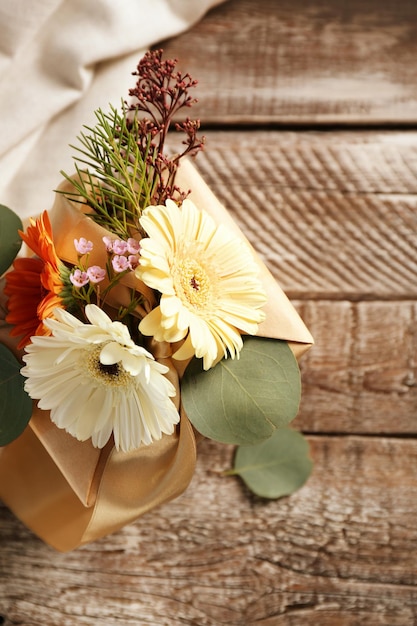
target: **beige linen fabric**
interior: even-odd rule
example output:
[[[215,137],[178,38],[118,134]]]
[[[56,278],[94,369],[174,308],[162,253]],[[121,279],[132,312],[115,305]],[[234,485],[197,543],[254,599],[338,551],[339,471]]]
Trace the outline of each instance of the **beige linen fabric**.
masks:
[[[110,102],[116,106],[134,83],[131,73],[136,67],[138,60],[151,45],[184,31],[200,19],[211,8],[224,0],[35,0],[1,0],[0,5],[0,204],[7,204],[24,219],[36,215],[53,204],[53,191],[60,182],[60,170],[73,171],[70,145],[84,125],[94,123],[93,111],[99,107],[105,109]]]

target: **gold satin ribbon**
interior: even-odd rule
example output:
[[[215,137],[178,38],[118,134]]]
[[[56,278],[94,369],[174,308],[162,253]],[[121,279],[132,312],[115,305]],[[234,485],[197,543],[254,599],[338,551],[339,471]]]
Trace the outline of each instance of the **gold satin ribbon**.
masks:
[[[187,364],[171,361],[171,346],[150,340],[148,347],[155,357],[170,368],[168,375],[178,391],[175,401],[181,415],[180,425],[175,434],[128,453],[117,452],[110,442],[103,450],[96,450],[89,441],[80,442],[52,423],[47,412],[34,408],[30,425],[18,439],[0,450],[0,496],[8,507],[30,528],[46,542],[61,551],[67,551],[115,531],[151,509],[180,495],[188,485],[194,472],[196,457],[195,436],[191,425],[180,404],[179,380]],[[255,252],[254,256],[259,266],[260,276],[267,293],[266,320],[260,326],[258,335],[287,340],[297,359],[314,343],[311,335],[287,298]],[[72,202],[59,193],[50,214],[58,257],[74,264],[78,260],[73,245],[74,238],[86,237],[95,244],[90,257],[90,264],[103,265],[105,250],[102,237],[110,234],[81,212],[78,204]],[[208,211],[217,223],[223,223],[245,239],[239,228],[205,183],[190,162],[184,162],[179,171],[177,181],[180,187],[193,190],[190,196],[197,206]],[[132,276],[126,275],[116,290],[112,290],[109,304],[115,306],[130,301],[130,289],[134,288],[144,296],[144,307],[147,311],[155,305],[152,290]],[[13,348],[7,329],[0,330],[0,341]],[[66,180],[60,189],[70,189]]]
[[[34,532],[48,544],[60,551],[68,551],[113,532],[136,519],[151,509],[180,495],[187,486],[194,472],[196,456],[196,447],[193,429],[184,413],[181,417],[179,433],[169,436],[164,435],[161,440],[128,453],[118,452],[114,447],[101,450],[96,470],[100,475],[97,485],[97,493],[94,504],[88,507],[81,501],[56,463],[57,454],[49,455],[37,433],[31,428],[27,428],[19,438],[0,451],[0,493],[5,504]],[[50,419],[47,413],[44,419]]]

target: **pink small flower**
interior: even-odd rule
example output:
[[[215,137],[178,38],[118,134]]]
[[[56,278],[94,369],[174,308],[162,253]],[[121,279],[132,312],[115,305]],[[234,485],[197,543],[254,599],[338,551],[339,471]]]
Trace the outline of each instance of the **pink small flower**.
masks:
[[[129,238],[127,241],[127,249],[129,253],[130,254],[134,255],[139,253],[140,247],[140,242],[136,240],[133,238]]]
[[[113,252],[117,255],[122,255],[126,253],[127,249],[127,242],[119,239],[117,239],[113,241]]]
[[[124,256],[115,255],[112,259],[112,265],[115,272],[120,273],[130,269],[128,259]]]
[[[100,282],[105,278],[106,274],[106,270],[100,267],[100,266],[94,265],[96,266],[92,266],[87,269],[87,274],[90,281],[95,284]]]
[[[128,263],[130,269],[133,270],[137,267],[139,263],[139,259],[138,255],[134,255],[132,254],[127,257]]]
[[[102,239],[105,245],[108,252],[113,252],[113,241],[110,237],[104,236]]]
[[[74,239],[74,245],[77,252],[81,255],[83,255],[89,253],[93,248],[93,243],[82,236],[78,241],[78,239]]]
[[[79,288],[84,286],[85,285],[89,282],[89,278],[87,273],[79,269],[75,269],[70,275],[70,280],[71,282],[74,286]]]

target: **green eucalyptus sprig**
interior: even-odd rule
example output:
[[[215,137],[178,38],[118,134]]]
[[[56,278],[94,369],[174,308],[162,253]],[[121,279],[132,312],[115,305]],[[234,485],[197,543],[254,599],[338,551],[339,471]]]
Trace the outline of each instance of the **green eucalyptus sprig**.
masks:
[[[204,371],[199,359],[194,358],[186,370],[181,383],[181,398],[186,414],[197,431],[210,439],[237,446],[233,469],[225,471],[223,475],[239,475],[252,492],[263,498],[279,498],[292,493],[305,483],[312,469],[308,443],[302,434],[287,427],[298,412],[301,393],[301,381],[298,363],[287,342],[255,336],[244,337],[244,344],[238,360],[223,359],[208,371]]]
[[[0,342],[0,446],[6,445],[18,437],[26,427],[32,414],[32,401],[24,389],[24,379],[20,372],[21,365],[11,350]],[[19,236],[19,230],[23,229],[22,223],[19,217],[7,207],[0,205],[0,277],[9,267],[20,249],[22,241]],[[8,328],[4,318],[6,311],[0,310],[0,328]]]

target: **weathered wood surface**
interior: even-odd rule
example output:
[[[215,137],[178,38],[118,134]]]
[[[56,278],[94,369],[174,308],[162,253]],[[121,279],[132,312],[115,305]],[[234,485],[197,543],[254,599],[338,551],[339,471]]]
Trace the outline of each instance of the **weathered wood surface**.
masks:
[[[317,344],[302,360],[304,388],[302,405],[296,425],[310,432],[326,432],[415,434],[417,430],[417,372],[416,368],[417,338],[416,298],[417,292],[417,133],[272,132],[207,132],[207,151],[197,161],[205,179],[231,212],[285,291],[294,301],[314,336]]]
[[[307,432],[315,465],[310,481],[292,497],[271,503],[251,496],[238,478],[224,478],[219,473],[230,466],[234,449],[205,440],[200,445],[197,472],[184,495],[105,539],[66,555],[57,554],[34,537],[5,507],[0,507],[0,615],[7,626],[129,625],[258,626],[411,626],[417,623],[417,382],[417,130],[371,130],[374,124],[416,121],[417,83],[415,69],[417,6],[414,2],[315,2],[264,0],[228,0],[185,35],[168,42],[165,48],[200,79],[200,114],[219,130],[206,127],[207,149],[196,161],[206,180],[229,209],[294,302],[316,338],[316,345],[301,361],[304,391],[300,413],[293,426]],[[348,125],[353,120],[369,128],[317,132],[317,121]],[[305,125],[297,131],[279,130],[277,124],[288,121]],[[275,125],[267,131],[258,124],[267,120]]]
[[[302,359],[301,366],[303,377],[303,397],[299,415],[294,423],[297,427],[310,432],[415,435],[417,431],[417,377],[416,362],[417,346],[416,301],[392,302],[361,302],[357,303],[328,301],[302,303],[299,309],[312,331],[316,342],[315,348]]]
[[[417,91],[415,61],[417,50],[417,3],[413,0],[383,0],[379,2],[372,0],[315,0],[311,2],[300,0],[230,0],[222,7],[212,12],[192,31],[168,43],[166,49],[178,53],[187,71],[200,79],[200,114],[206,123],[227,124],[235,122],[252,124],[257,122],[293,124],[328,123],[353,124],[415,123],[417,119]]]
[[[3,573],[3,598],[0,603],[7,624],[56,625],[77,626],[86,624],[167,626],[185,624],[217,626],[221,624],[274,626],[301,625],[339,626],[388,624],[394,626],[414,625],[417,615],[417,566],[413,546],[417,540],[415,517],[415,479],[413,474],[417,463],[417,442],[375,438],[339,437],[312,437],[310,441],[316,469],[306,486],[291,498],[276,502],[266,502],[250,496],[236,478],[225,478],[214,472],[229,467],[232,449],[205,440],[200,447],[200,460],[192,484],[185,494],[111,537],[66,555],[57,554],[39,542],[7,512],[2,513],[4,549],[0,556]]]
[[[417,278],[417,133],[345,132],[283,132],[270,130],[254,132],[206,132],[206,151],[195,161],[207,182],[226,205],[261,255],[290,298],[346,300],[407,299],[416,297]]]

